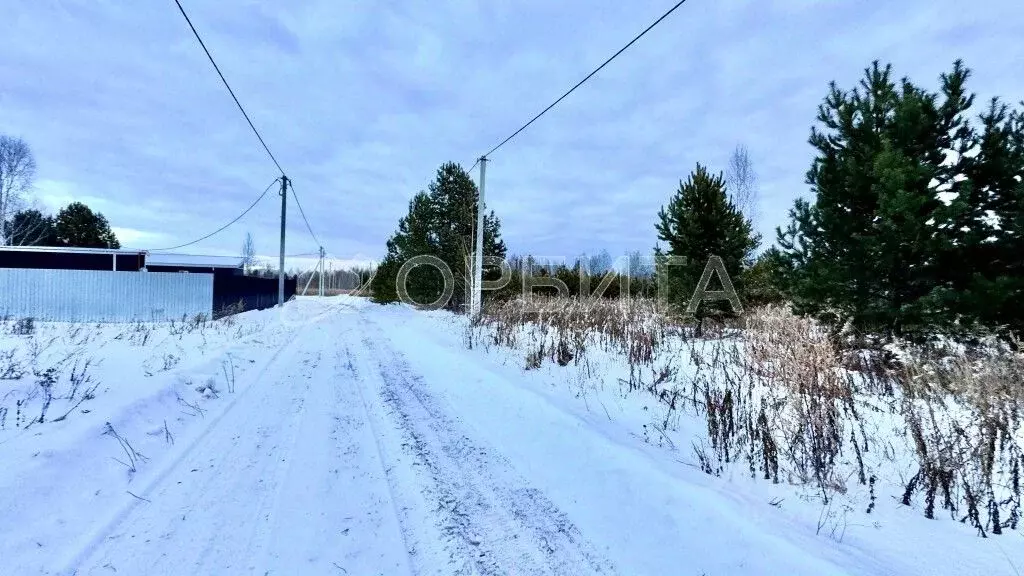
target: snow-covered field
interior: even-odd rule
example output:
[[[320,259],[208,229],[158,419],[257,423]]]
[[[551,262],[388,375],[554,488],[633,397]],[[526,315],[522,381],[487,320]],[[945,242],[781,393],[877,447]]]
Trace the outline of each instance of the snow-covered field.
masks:
[[[958,521],[926,519],[888,485],[879,485],[873,512],[866,514],[858,493],[835,499],[827,506],[800,487],[753,480],[730,468],[719,477],[703,473],[691,449],[709,436],[704,421],[677,410],[667,427],[664,403],[649,395],[624,392],[619,380],[630,380],[628,364],[616,354],[593,352],[583,365],[547,363],[525,371],[523,350],[478,344],[467,350],[465,319],[441,312],[425,313],[343,297],[298,299],[281,309],[246,313],[227,320],[156,325],[93,325],[37,324],[30,332],[10,321],[0,329],[0,574],[326,574],[596,574],[652,575],[811,574],[1018,574],[1024,567],[1024,542],[1018,532],[984,540]]]

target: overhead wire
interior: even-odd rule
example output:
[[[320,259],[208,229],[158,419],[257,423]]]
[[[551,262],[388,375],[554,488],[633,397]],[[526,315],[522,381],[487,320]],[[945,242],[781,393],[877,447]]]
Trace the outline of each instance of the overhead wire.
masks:
[[[281,180],[277,177],[256,199],[253,203],[234,219],[213,232],[193,241],[176,246],[166,248],[150,249],[150,251],[164,251],[175,250],[196,244],[209,238],[223,231],[238,221],[254,208],[266,195],[275,184]]]
[[[179,0],[174,0],[180,12],[185,19],[197,40],[239,109],[243,115],[264,149],[283,176],[285,172],[274,156],[242,105],[199,34]]]
[[[316,243],[318,247],[322,247],[322,245],[311,227],[296,193],[292,181],[289,179],[289,188],[291,189],[292,195],[299,209],[300,214],[304,222],[309,233]]]
[[[253,132],[268,155],[281,174],[285,177],[285,172],[256,127],[234,92],[193,23],[179,0],[174,0],[178,8],[207,57]],[[301,215],[310,234],[316,242],[318,246],[322,248],[320,241],[313,231],[295,191],[291,179],[289,179],[293,197]]]
[[[679,0],[679,1],[601,64],[549,105],[514,132],[484,154],[479,156],[467,172],[472,172],[480,162],[495,152],[518,135],[571,94],[640,39],[684,4],[688,0]],[[479,216],[475,214],[474,221],[474,226]]]
[[[567,97],[596,74],[670,15],[688,0],[680,0],[666,12],[595,69],[556,100],[531,119],[525,124],[486,153],[480,157],[488,157],[531,125],[537,120]]]

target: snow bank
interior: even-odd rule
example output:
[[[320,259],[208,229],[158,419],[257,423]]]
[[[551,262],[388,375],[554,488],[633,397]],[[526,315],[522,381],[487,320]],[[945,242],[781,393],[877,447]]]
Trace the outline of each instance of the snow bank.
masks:
[[[26,322],[13,319],[0,323],[0,463],[0,514],[5,519],[0,524],[0,573],[21,574],[34,573],[45,558],[82,540],[99,517],[120,514],[138,501],[133,495],[160,475],[160,467],[186,451],[208,425],[227,409],[274,352],[293,337],[294,325],[327,312],[322,306],[298,301],[281,310],[253,311],[215,321],[197,320],[169,323],[87,324]]]
[[[669,466],[680,482],[715,485],[720,492],[750,504],[749,514],[770,526],[808,538],[807,545],[840,553],[842,566],[871,566],[875,573],[910,574],[1013,574],[1024,562],[1024,546],[1019,538],[978,538],[979,529],[970,527],[963,486],[977,485],[974,477],[958,479],[952,489],[957,512],[943,509],[941,486],[933,515],[939,522],[924,518],[931,500],[924,477],[910,481],[922,472],[919,448],[903,414],[915,406],[936,419],[925,421],[924,435],[931,438],[955,425],[966,430],[961,450],[978,445],[971,427],[980,417],[970,406],[947,398],[939,415],[935,397],[906,399],[899,389],[881,393],[884,382],[841,370],[837,352],[828,350],[817,369],[819,379],[829,372],[834,391],[823,384],[819,405],[808,404],[806,395],[796,396],[785,384],[793,374],[780,357],[751,360],[748,339],[689,340],[678,334],[665,333],[650,361],[634,362],[618,347],[602,346],[596,334],[565,363],[550,353],[539,366],[534,360],[540,341],[548,352],[575,337],[535,325],[521,325],[517,338],[508,337],[509,326],[469,326],[463,318],[434,314],[429,318],[474,345],[473,354],[487,354],[519,373],[526,384],[587,417],[587,424],[616,429],[650,446],[661,467]],[[823,475],[817,478],[811,443],[831,442],[834,447],[817,452],[830,455]],[[1002,460],[995,485],[1012,482],[1013,458]],[[774,438],[777,461],[766,464],[761,438]],[[713,474],[702,481],[681,473],[671,462]],[[992,496],[1013,511],[1012,492],[996,489]],[[988,536],[993,530],[982,500],[979,521]],[[729,425],[746,432],[727,435],[721,431]],[[820,432],[807,427],[806,422],[820,422]],[[811,459],[801,469],[801,458]]]

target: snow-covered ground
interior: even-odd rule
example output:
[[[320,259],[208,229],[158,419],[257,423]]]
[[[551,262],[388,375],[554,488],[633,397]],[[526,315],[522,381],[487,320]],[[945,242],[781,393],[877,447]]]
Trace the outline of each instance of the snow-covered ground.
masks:
[[[0,574],[283,574],[622,574],[626,575],[837,574],[1017,574],[1024,566],[1024,542],[1018,533],[983,540],[958,522],[925,520],[918,511],[899,505],[899,494],[880,493],[875,512],[822,506],[790,486],[748,481],[743,475],[708,476],[695,467],[690,446],[702,432],[697,424],[683,422],[663,433],[650,425],[664,416],[654,398],[625,394],[553,364],[525,372],[520,351],[465,346],[463,318],[338,298],[300,298],[282,309],[245,313],[229,320],[192,325],[37,325],[32,335],[11,335],[12,322],[0,334],[0,436]],[[615,376],[616,358],[595,359],[590,371]],[[4,376],[4,353],[19,370]]]

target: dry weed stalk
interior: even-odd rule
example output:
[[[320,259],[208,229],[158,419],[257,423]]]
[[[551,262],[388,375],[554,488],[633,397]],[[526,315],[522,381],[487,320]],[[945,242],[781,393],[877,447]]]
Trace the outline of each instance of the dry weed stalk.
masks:
[[[919,469],[907,484],[903,497],[904,504],[910,505],[916,492],[924,492],[925,516],[934,518],[936,499],[941,494],[941,506],[962,522],[969,522],[984,537],[987,533],[1000,534],[1004,528],[1015,529],[1019,523],[1021,498],[1020,474],[1024,458],[1021,442],[1021,410],[1024,399],[1024,354],[1011,351],[1008,347],[989,344],[977,351],[956,351],[937,354],[935,350],[917,349],[905,367],[905,376],[902,380],[902,411],[912,438]]]
[[[646,366],[652,364],[658,344],[664,339],[670,323],[652,299],[603,299],[534,297],[489,303],[485,308],[484,313],[472,328],[476,330],[478,336],[468,341],[481,341],[491,345],[515,348],[522,342],[530,344],[527,366],[538,367],[546,358],[564,365],[578,360],[589,346],[627,355],[631,366]]]
[[[526,351],[526,368],[538,368],[548,361],[563,365],[582,362],[588,349],[620,354],[628,363],[630,379],[621,381],[624,392],[649,391],[668,409],[664,422],[651,424],[664,438],[674,414],[688,406],[706,420],[708,437],[692,443],[703,471],[719,475],[730,465],[745,461],[751,476],[812,486],[828,506],[836,493],[845,493],[854,480],[872,494],[868,514],[875,508],[879,466],[896,461],[898,446],[907,446],[907,458],[916,458],[918,471],[904,487],[903,503],[909,505],[922,493],[926,517],[933,518],[937,501],[957,519],[971,524],[983,535],[1018,528],[1021,512],[1021,475],[1024,459],[1021,410],[1024,399],[1024,354],[1019,346],[986,344],[956,350],[906,346],[882,350],[844,350],[824,326],[793,314],[785,306],[754,309],[743,320],[738,340],[730,330],[706,339],[687,339],[686,327],[651,300],[603,300],[538,298],[489,303],[483,316],[471,326],[468,340]],[[659,368],[672,342],[681,343],[690,366],[684,372],[669,364]],[[689,384],[685,392],[673,383],[681,372]],[[872,451],[882,456],[869,464],[865,460]]]
[[[765,414],[770,428],[776,430],[776,443],[781,446],[797,479],[802,483],[814,483],[821,491],[827,503],[830,493],[846,491],[845,481],[836,474],[836,464],[845,442],[851,440],[857,454],[859,479],[861,483],[867,482],[860,449],[868,450],[867,438],[857,439],[858,427],[852,425],[859,421],[851,376],[841,369],[841,355],[826,331],[812,320],[796,316],[784,307],[764,307],[748,317],[745,338],[746,357],[749,367],[773,410]]]

